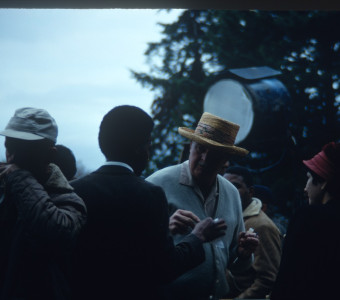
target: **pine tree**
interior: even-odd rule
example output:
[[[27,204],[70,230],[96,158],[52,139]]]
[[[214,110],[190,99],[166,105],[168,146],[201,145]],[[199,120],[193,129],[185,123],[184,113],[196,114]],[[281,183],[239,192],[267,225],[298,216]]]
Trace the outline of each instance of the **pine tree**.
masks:
[[[282,198],[291,198],[286,200],[294,200],[296,181],[303,184],[305,179],[302,169],[295,170],[303,158],[307,158],[319,151],[324,144],[330,141],[338,141],[340,136],[338,110],[340,98],[339,94],[340,74],[340,36],[337,31],[340,26],[340,12],[316,11],[260,11],[256,10],[242,11],[216,10],[186,10],[180,16],[177,21],[171,24],[162,24],[163,36],[161,42],[149,44],[145,55],[149,58],[150,68],[149,74],[132,72],[136,79],[144,86],[152,89],[156,93],[152,106],[152,113],[155,123],[153,135],[153,154],[149,172],[177,163],[185,141],[177,132],[179,126],[194,128],[202,113],[204,97],[209,87],[220,78],[228,69],[261,66],[267,66],[282,71],[280,78],[291,94],[291,113],[287,127],[289,134],[285,137],[287,153],[279,167],[260,175],[279,191],[284,190]],[[264,166],[273,164],[282,146],[275,147],[264,145],[265,153],[261,157],[260,165]],[[252,168],[259,165],[253,157],[241,162]],[[291,134],[296,142],[296,146],[288,141]],[[294,171],[297,176],[290,176]]]

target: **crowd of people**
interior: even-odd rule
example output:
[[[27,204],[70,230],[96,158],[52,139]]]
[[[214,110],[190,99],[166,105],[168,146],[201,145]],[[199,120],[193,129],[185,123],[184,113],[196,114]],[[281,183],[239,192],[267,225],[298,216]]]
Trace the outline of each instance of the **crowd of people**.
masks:
[[[333,299],[337,294],[337,277],[334,273],[340,265],[340,238],[336,231],[340,226],[339,172],[340,168],[340,143],[331,142],[312,158],[302,161],[306,168],[307,180],[305,189],[310,204],[298,210],[290,221],[287,229],[280,226],[269,214],[267,196],[271,194],[266,187],[255,185],[250,171],[245,166],[230,166],[229,162],[234,156],[247,156],[248,150],[234,145],[240,126],[207,112],[203,113],[195,129],[178,127],[179,134],[189,140],[188,157],[177,164],[157,171],[144,179],[141,175],[148,163],[152,132],[154,125],[152,118],[140,108],[128,105],[113,107],[103,118],[98,133],[99,146],[106,159],[105,163],[92,173],[76,178],[76,159],[70,149],[57,143],[58,127],[54,119],[46,110],[29,107],[18,108],[0,135],[5,136],[6,161],[0,164],[0,300],[25,300],[148,299],[152,300],[285,299]]]

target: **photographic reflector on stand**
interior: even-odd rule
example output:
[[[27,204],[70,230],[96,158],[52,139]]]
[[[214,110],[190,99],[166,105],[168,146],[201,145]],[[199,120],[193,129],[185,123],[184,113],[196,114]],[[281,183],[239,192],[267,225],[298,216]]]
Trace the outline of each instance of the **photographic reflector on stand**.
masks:
[[[271,142],[281,144],[283,136],[285,137],[288,124],[287,119],[287,113],[290,108],[290,97],[288,91],[282,82],[272,77],[282,73],[267,67],[252,67],[254,68],[233,69],[229,70],[229,76],[219,80],[208,89],[204,101],[203,112],[209,112],[222,118],[240,125],[240,129],[236,139],[235,144],[245,147],[252,151],[261,151],[261,144]]]

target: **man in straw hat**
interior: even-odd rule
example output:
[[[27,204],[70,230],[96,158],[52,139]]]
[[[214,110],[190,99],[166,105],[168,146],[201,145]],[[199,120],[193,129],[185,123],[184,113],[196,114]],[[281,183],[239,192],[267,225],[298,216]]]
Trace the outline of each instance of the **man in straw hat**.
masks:
[[[244,156],[249,152],[234,145],[235,138],[239,129],[238,125],[220,118],[209,113],[204,113],[201,118],[195,130],[179,127],[179,133],[191,140],[189,160],[177,165],[160,170],[150,176],[147,180],[162,187],[166,194],[169,203],[170,223],[169,227],[176,243],[189,233],[198,221],[209,216],[215,219],[224,219],[227,224],[226,235],[220,240],[204,245],[206,259],[204,263],[183,275],[171,284],[163,288],[169,299],[219,299],[225,297],[230,290],[226,278],[226,271],[227,267],[236,272],[250,268],[253,258],[252,254],[256,248],[258,241],[256,234],[244,231],[244,226],[240,196],[236,188],[218,173],[232,155]]]
[[[66,278],[67,270],[67,263],[70,256],[69,252],[74,241],[86,219],[86,210],[84,202],[74,193],[72,188],[58,167],[50,163],[52,159],[58,131],[56,122],[46,110],[26,107],[16,110],[5,129],[0,134],[6,137],[5,142],[7,163],[0,163],[0,179],[4,186],[5,193],[0,201],[0,299],[69,299],[70,293]]]

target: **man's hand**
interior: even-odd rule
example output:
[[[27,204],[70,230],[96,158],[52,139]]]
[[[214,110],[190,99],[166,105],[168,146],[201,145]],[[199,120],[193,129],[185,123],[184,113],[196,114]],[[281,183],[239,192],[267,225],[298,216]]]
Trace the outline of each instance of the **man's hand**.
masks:
[[[193,229],[198,222],[200,222],[200,220],[195,214],[190,211],[178,209],[175,212],[170,218],[169,225],[169,229],[172,235],[173,234],[183,234],[187,233],[189,229]]]
[[[224,220],[223,219],[213,220],[211,219],[213,218],[208,217],[196,224],[196,225],[192,232],[194,234],[200,239],[204,242],[209,242],[218,238],[224,235],[227,228],[227,226]]]
[[[239,243],[238,250],[238,256],[242,259],[246,259],[250,257],[252,253],[254,253],[259,243],[259,239],[257,234],[256,233],[247,231],[248,232],[240,232],[238,240],[238,245]]]

